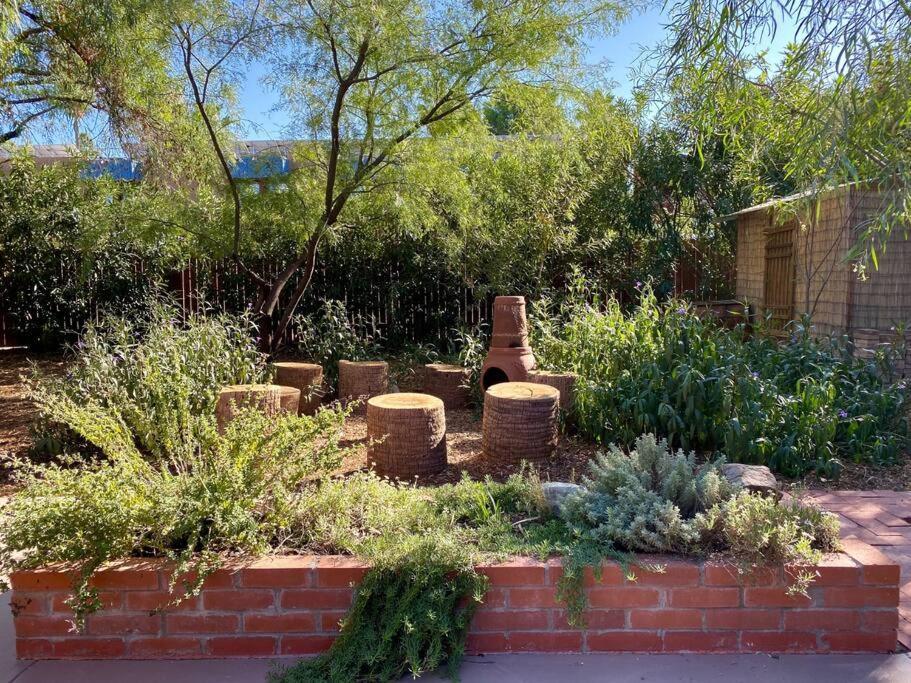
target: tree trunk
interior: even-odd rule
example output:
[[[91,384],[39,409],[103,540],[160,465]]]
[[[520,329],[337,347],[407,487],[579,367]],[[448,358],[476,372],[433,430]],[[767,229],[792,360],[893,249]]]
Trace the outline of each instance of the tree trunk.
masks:
[[[290,262],[286,266],[268,289],[262,291],[256,305],[260,337],[259,348],[265,353],[272,355],[279,349],[291,322],[292,317],[310,284],[314,273],[318,251],[319,236],[316,235],[308,241],[306,251]],[[304,270],[287,303],[282,307],[281,298],[285,288],[293,276],[302,266]],[[278,313],[278,321],[274,320]]]

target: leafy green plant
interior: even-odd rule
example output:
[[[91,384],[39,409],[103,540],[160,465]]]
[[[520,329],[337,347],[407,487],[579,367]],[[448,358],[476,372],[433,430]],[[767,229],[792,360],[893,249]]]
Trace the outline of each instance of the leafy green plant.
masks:
[[[244,317],[191,315],[184,322],[173,307],[158,303],[148,313],[133,320],[110,316],[100,324],[88,326],[76,347],[69,371],[64,379],[31,377],[31,394],[39,410],[45,430],[55,435],[63,448],[72,443],[73,432],[82,434],[83,442],[103,450],[115,431],[106,428],[92,428],[91,422],[117,424],[122,440],[131,442],[148,458],[163,461],[194,452],[202,435],[197,432],[214,411],[219,389],[225,385],[260,382],[269,379],[264,357],[254,347],[250,322]]]
[[[881,463],[893,460],[907,442],[907,387],[885,381],[879,365],[852,358],[842,339],[814,339],[807,327],[795,329],[792,340],[781,344],[761,335],[745,336],[742,330],[728,331],[697,315],[681,301],[658,302],[650,287],[642,287],[640,303],[628,313],[614,298],[603,299],[582,281],[577,281],[560,305],[544,302],[532,318],[536,356],[545,368],[575,371],[580,377],[575,398],[578,430],[597,441],[629,444],[642,433],[653,432],[683,447],[709,451],[722,450],[731,461],[761,464],[788,475],[799,475],[810,469],[836,473],[841,458]]]
[[[615,447],[591,460],[590,475],[584,479],[585,489],[567,500],[564,517],[572,535],[558,588],[560,597],[566,601],[572,623],[583,623],[586,600],[583,588],[584,573],[590,566],[598,579],[604,558],[616,559],[625,569],[629,579],[636,579],[630,568],[634,552],[663,553],[703,556],[717,552],[745,568],[763,564],[786,563],[798,568],[819,561],[821,553],[838,549],[838,521],[834,515],[793,502],[780,506],[777,500],[738,490],[723,477],[718,462],[697,463],[694,453],[672,452],[666,442],[648,434],[637,439],[633,450],[627,455]],[[796,592],[805,591],[812,577],[806,573],[797,573],[789,589]]]
[[[295,316],[293,324],[296,352],[305,358],[322,366],[326,382],[331,390],[336,387],[338,376],[338,360],[375,360],[380,354],[380,337],[374,320],[358,315],[350,315],[344,302],[335,300],[324,300],[319,310],[315,314]]]
[[[489,348],[489,330],[486,324],[482,323],[470,330],[460,329],[454,331],[458,353],[458,364],[468,369],[469,373],[468,381],[471,392],[471,401],[477,406],[483,406],[483,393],[481,387],[481,370]]]
[[[72,605],[79,621],[95,606],[93,591],[87,587],[92,573],[106,561],[132,556],[159,556],[178,560],[177,577],[192,571],[198,574],[193,589],[231,553],[267,553],[291,522],[291,498],[306,479],[338,467],[343,454],[338,444],[344,412],[323,410],[313,417],[284,414],[271,418],[255,411],[241,411],[222,436],[216,431],[213,415],[194,416],[195,447],[168,453],[166,457],[152,461],[137,448],[126,425],[97,403],[78,404],[62,397],[59,414],[75,432],[101,448],[106,458],[90,462],[67,457],[62,464],[34,465],[22,461],[17,469],[20,489],[10,501],[0,522],[0,565],[4,572],[62,562],[73,563],[79,570],[74,589],[76,599]]]

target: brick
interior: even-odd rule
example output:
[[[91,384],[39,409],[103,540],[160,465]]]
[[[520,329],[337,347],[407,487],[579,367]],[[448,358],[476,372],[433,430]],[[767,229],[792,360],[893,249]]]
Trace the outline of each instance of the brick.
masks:
[[[233,588],[235,584],[234,579],[237,570],[224,569],[220,569],[206,575],[201,587],[202,590],[217,589],[228,589]],[[175,587],[182,586],[193,586],[198,576],[197,572],[186,572],[179,575],[175,582]],[[166,568],[162,572],[162,588],[167,588],[170,584],[173,575],[171,570]]]
[[[870,584],[897,584],[900,579],[900,567],[879,550],[861,541],[854,539],[842,539],[842,545],[844,552],[858,562],[863,568],[863,582]]]
[[[119,566],[103,569],[95,573],[90,580],[90,585],[101,590],[116,590],[120,591],[141,590],[154,590],[160,588],[160,573],[158,567],[145,564],[136,566],[132,563],[126,563]]]
[[[557,601],[554,587],[545,587],[543,588],[514,588],[509,591],[508,602],[509,607],[514,608],[551,608],[562,607],[563,605]]]
[[[513,632],[508,635],[511,651],[546,652],[578,652],[582,646],[582,633],[577,630],[572,631],[522,632]]]
[[[635,576],[636,585],[649,586],[653,585],[681,587],[698,585],[700,581],[700,567],[692,562],[670,561],[657,561],[654,566],[645,567],[633,565],[632,569]]]
[[[72,620],[59,616],[20,616],[13,619],[17,638],[64,636],[74,633],[74,628]]]
[[[698,629],[703,627],[703,611],[696,609],[657,609],[649,610],[635,609],[630,611],[630,627],[634,629]]]
[[[592,630],[612,629],[623,628],[625,624],[625,611],[620,609],[613,610],[589,609],[583,614],[585,628]],[[553,610],[553,628],[560,630],[565,630],[577,627],[570,624],[566,610]]]
[[[664,634],[664,652],[735,652],[738,648],[738,633],[731,631],[670,631]]]
[[[895,650],[897,646],[897,640],[895,634],[886,632],[874,633],[852,632],[845,632],[841,633],[829,633],[822,636],[823,641],[831,651],[840,652],[890,652]]]
[[[53,647],[53,657],[67,659],[103,659],[122,658],[126,653],[126,646],[124,640],[120,638],[88,638],[84,639],[72,638],[54,642]]]
[[[335,636],[323,635],[308,635],[306,636],[297,635],[293,636],[282,636],[279,648],[279,654],[284,655],[305,655],[318,654],[328,650],[331,645],[335,640]]]
[[[786,610],[784,614],[784,630],[807,631],[814,631],[818,630],[829,631],[858,630],[860,623],[860,614],[855,610],[817,609],[799,609],[795,610]]]
[[[770,631],[766,632],[758,631],[744,631],[741,635],[741,650],[747,652],[812,652],[818,649],[816,635],[812,633],[784,631]]]
[[[787,588],[769,587],[748,587],[744,589],[744,605],[747,607],[803,607],[810,606],[812,602],[811,598],[807,596],[798,594],[789,594]]]
[[[309,587],[313,585],[313,572],[312,566],[315,558],[301,557],[268,557],[256,561],[242,568],[237,579],[238,585],[245,588],[288,588]]]
[[[887,631],[895,632],[898,627],[899,621],[899,616],[897,610],[885,609],[887,610],[867,610],[861,613],[861,630],[866,632]]]
[[[31,570],[12,572],[9,577],[11,587],[17,591],[34,591],[65,590],[72,589],[75,573],[49,569],[35,569]]]
[[[218,657],[246,657],[269,656],[276,654],[277,650],[278,638],[271,636],[220,636],[207,640],[207,654]]]
[[[244,632],[268,633],[297,632],[313,632],[317,630],[315,613],[310,612],[298,612],[294,613],[272,614],[244,614],[243,621],[243,628]]]
[[[702,608],[735,607],[740,604],[740,589],[731,587],[704,587],[696,588],[675,589],[668,592],[668,603],[671,607],[690,608]]]
[[[323,632],[332,632],[337,633],[340,629],[340,622],[347,614],[347,612],[340,610],[331,610],[327,611],[323,611],[319,613],[319,630]]]
[[[12,594],[10,601],[10,608],[13,616],[43,615],[48,613],[48,595],[44,593],[26,593],[17,591]]]
[[[705,611],[705,625],[707,629],[722,630],[753,630],[776,629],[780,627],[782,616],[781,610],[769,609],[752,609],[736,608],[734,609],[710,609]]]
[[[588,566],[584,567],[583,572],[583,585],[588,588],[600,585],[620,585],[626,582],[625,576],[618,564],[611,562],[606,562],[602,564],[600,575],[597,579],[593,568]],[[563,575],[562,561],[559,559],[550,559],[547,565],[547,580],[550,585],[556,585]]]
[[[239,631],[240,621],[237,615],[226,615],[168,614],[165,617],[165,629],[168,634],[193,633],[231,633]]]
[[[492,653],[509,652],[510,648],[508,639],[505,633],[469,633],[466,640],[466,652],[474,654]]]
[[[703,583],[707,586],[740,586],[749,585],[772,586],[781,583],[780,569],[768,567],[756,567],[743,570],[736,565],[724,563],[706,563],[703,568]]]
[[[163,610],[168,612],[198,610],[201,602],[198,596],[189,597],[176,604],[171,603],[179,596],[163,591],[132,591],[122,594],[125,601],[125,607],[127,611],[143,611],[154,612]]]
[[[861,586],[852,588],[842,587],[823,588],[823,604],[827,607],[896,607],[899,603],[899,590],[897,586],[888,587],[872,586]]]
[[[230,589],[226,590],[207,590],[202,595],[205,610],[221,611],[260,610],[272,607],[275,603],[275,595],[272,591],[264,589]]]
[[[319,587],[334,588],[343,588],[358,584],[369,570],[369,566],[362,562],[353,558],[335,557],[318,558],[315,571],[315,585]]]
[[[594,588],[589,591],[589,602],[592,607],[615,608],[657,607],[659,602],[660,594],[657,589],[628,586],[621,586],[614,588]]]
[[[479,572],[486,575],[490,580],[490,584],[495,587],[526,586],[543,586],[545,582],[545,565],[529,558],[517,558],[508,562],[482,566],[477,568]]]
[[[133,595],[133,592],[127,593],[116,591],[105,591],[98,593],[99,606],[103,610],[117,610],[121,608],[124,599],[124,595]],[[53,593],[51,599],[51,611],[57,613],[66,615],[71,617],[73,612],[68,603],[73,597],[71,593]]]
[[[143,638],[131,639],[128,644],[129,656],[136,658],[163,659],[170,659],[194,657],[202,655],[202,639],[189,637],[165,636],[167,637]]]
[[[592,632],[587,634],[587,641],[588,649],[593,652],[654,652],[661,651],[663,646],[661,637],[655,631],[643,631],[639,632],[622,630],[618,631]]]
[[[845,555],[840,554],[826,557],[814,568],[797,567],[787,568],[788,576],[797,577],[800,573],[808,571],[815,575],[812,586],[846,586],[857,585],[861,580],[861,567],[851,558]]]
[[[488,611],[475,613],[471,626],[472,630],[480,632],[487,631],[530,631],[546,630],[548,626],[548,615],[546,611],[538,610],[527,610],[523,611],[509,610],[502,611]]]
[[[160,615],[130,614],[91,614],[87,619],[87,632],[91,635],[117,635],[121,636],[137,634],[158,634],[161,629],[161,619]]]
[[[349,608],[353,598],[353,591],[349,589],[296,589],[282,591],[280,604],[282,609],[312,609],[335,608]]]
[[[46,659],[52,656],[53,650],[53,642],[47,639],[35,638],[17,638],[15,642],[17,659],[31,660],[32,659]]]
[[[508,592],[506,589],[496,588],[491,588],[484,594],[483,603],[480,609],[491,608],[501,608],[506,606]]]

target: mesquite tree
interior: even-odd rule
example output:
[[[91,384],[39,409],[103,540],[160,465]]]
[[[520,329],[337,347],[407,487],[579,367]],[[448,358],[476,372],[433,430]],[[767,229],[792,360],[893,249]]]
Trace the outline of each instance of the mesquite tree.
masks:
[[[535,80],[541,86],[575,64],[585,33],[623,15],[618,4],[583,0],[485,0],[433,2],[426,0],[384,0],[365,4],[336,0],[278,1],[215,15],[220,29],[213,30],[210,16],[176,25],[177,45],[192,99],[231,198],[232,256],[257,284],[258,294],[252,306],[260,321],[263,346],[271,351],[280,340],[311,281],[322,241],[340,224],[352,199],[396,184],[411,142],[439,133],[451,122],[469,114],[473,103],[489,96],[500,86],[520,80]],[[264,200],[246,196],[230,165],[229,128],[218,123],[218,103],[210,107],[207,86],[231,57],[249,47],[272,66],[270,82],[280,90],[299,144],[295,157],[297,168],[283,184],[286,206],[297,215],[277,218],[290,223],[290,254],[278,273],[266,275],[243,263],[242,250],[251,223],[262,222],[262,216],[249,217],[245,205],[261,206]]]

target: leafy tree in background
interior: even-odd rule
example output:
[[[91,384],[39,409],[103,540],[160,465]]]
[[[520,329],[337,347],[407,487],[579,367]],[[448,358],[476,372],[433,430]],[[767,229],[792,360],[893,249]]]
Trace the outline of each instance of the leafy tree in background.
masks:
[[[94,319],[99,312],[132,313],[145,308],[146,301],[163,283],[166,265],[175,254],[168,254],[165,244],[136,241],[121,219],[117,198],[126,190],[107,178],[86,182],[78,178],[79,168],[71,165],[52,165],[38,168],[30,158],[15,158],[8,165],[0,181],[0,301],[23,340],[33,347],[54,347],[62,341],[74,339],[87,320]]]
[[[166,18],[176,11],[177,3],[169,0],[5,0],[0,5],[0,143],[18,138],[35,129],[56,133],[78,130],[81,122],[100,121],[113,135],[108,139],[124,140],[149,135],[175,116],[175,105],[179,106],[179,89],[168,70],[167,43],[169,28]]]
[[[473,113],[473,103],[491,95],[504,83],[554,74],[575,67],[585,34],[622,16],[622,6],[590,0],[446,2],[395,0],[366,6],[323,0],[319,2],[278,2],[228,7],[175,26],[176,46],[181,56],[191,101],[206,131],[232,205],[230,252],[239,263],[244,241],[249,239],[244,191],[232,173],[228,145],[232,129],[220,115],[222,103],[205,86],[217,80],[220,70],[247,50],[256,50],[273,64],[272,80],[291,116],[293,137],[316,142],[299,146],[295,157],[301,168],[281,181],[285,211],[276,227],[292,238],[284,265],[273,275],[242,266],[258,284],[258,295],[252,306],[259,318],[264,348],[272,349],[286,329],[314,274],[321,245],[344,221],[351,200],[401,184],[402,169],[420,138],[443,135]],[[249,200],[251,205],[268,204],[271,200]]]
[[[705,140],[720,134],[737,162],[736,175],[752,183],[757,197],[781,194],[781,190],[809,190],[808,202],[814,202],[821,192],[847,182],[867,182],[885,193],[882,216],[866,225],[856,250],[862,268],[869,260],[875,267],[878,254],[896,224],[907,226],[911,211],[909,172],[911,157],[911,10],[902,0],[822,0],[763,0],[758,2],[696,1],[670,2],[671,29],[668,40],[652,55],[655,79],[648,84],[654,92],[663,85],[680,123],[696,134],[696,148],[701,150]],[[756,47],[766,44],[783,29],[794,32],[780,64],[774,64]]]

